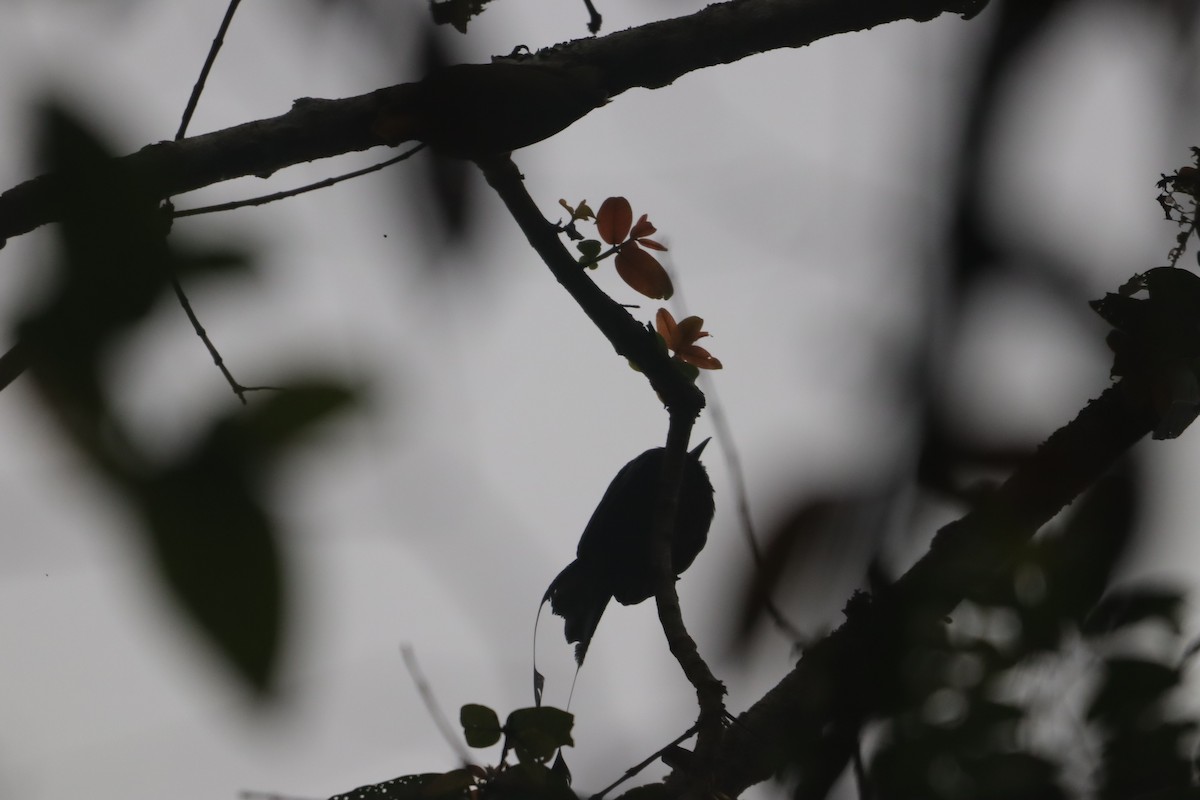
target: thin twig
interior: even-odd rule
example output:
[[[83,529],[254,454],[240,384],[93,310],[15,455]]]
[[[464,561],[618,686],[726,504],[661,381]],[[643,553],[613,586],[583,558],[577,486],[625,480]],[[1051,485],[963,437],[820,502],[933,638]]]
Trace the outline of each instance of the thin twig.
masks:
[[[602,800],[606,794],[633,777],[660,758],[669,750],[695,734],[698,728],[696,723],[691,728],[638,764],[626,770],[622,776],[599,792],[590,796],[588,800]]]
[[[210,48],[182,115],[181,122],[175,137],[175,141],[181,141],[185,135],[218,53],[223,45],[224,39],[240,0],[231,0]],[[181,284],[175,275],[171,274],[170,278],[173,289],[179,302],[196,333],[204,344],[214,362],[225,378],[242,404],[248,404],[245,396],[248,391],[263,389],[268,387],[243,387],[233,376],[224,363],[223,358],[199,321]],[[164,202],[162,208],[167,215],[168,226],[174,215],[174,209],[169,197]]]
[[[463,764],[468,765],[473,763],[467,749],[457,737],[457,733],[438,703],[431,687],[420,668],[416,658],[415,651],[411,644],[405,643],[400,646],[402,657],[412,679],[431,717],[445,740],[456,753]]]
[[[279,390],[279,387],[267,386],[244,386],[237,381],[225,365],[223,358],[211,340],[195,313],[177,277],[172,274],[170,278],[173,289],[180,304],[196,333],[207,349],[215,364],[221,372],[243,405],[247,404],[246,394],[255,391]]]
[[[205,61],[188,101],[182,116],[181,123],[175,137],[175,141],[180,141],[184,137],[218,53],[224,42],[224,37],[228,30],[235,12],[241,0],[231,0],[217,34],[212,43]]]
[[[421,143],[399,155],[371,166],[325,179],[293,189],[232,202],[176,211],[172,211],[173,218],[180,218],[262,205],[320,189],[327,188],[347,180],[375,172],[407,159],[424,148],[425,144]]]

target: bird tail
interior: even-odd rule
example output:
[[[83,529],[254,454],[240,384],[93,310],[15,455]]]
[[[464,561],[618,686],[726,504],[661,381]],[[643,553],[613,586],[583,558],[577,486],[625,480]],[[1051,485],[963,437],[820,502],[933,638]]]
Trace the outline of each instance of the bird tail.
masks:
[[[553,613],[564,618],[566,640],[570,643],[576,643],[575,657],[577,664],[581,666],[600,619],[611,597],[611,592],[605,590],[587,568],[577,560],[572,562],[552,581],[543,598],[543,604],[549,600]]]

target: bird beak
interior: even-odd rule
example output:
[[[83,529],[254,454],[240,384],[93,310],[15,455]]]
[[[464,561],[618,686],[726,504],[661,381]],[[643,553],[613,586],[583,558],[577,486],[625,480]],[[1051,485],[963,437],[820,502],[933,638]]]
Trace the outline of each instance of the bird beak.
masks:
[[[711,437],[708,437],[693,449],[689,454],[690,457],[697,460],[707,445],[711,441]]]

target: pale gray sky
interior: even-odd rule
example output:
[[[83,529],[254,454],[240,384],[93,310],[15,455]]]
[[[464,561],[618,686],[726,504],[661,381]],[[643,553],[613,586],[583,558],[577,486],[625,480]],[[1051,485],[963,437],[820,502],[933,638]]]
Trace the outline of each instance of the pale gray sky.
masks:
[[[251,245],[261,255],[259,277],[223,288],[195,287],[191,300],[237,377],[255,384],[311,361],[372,387],[365,411],[320,433],[280,477],[275,493],[286,520],[299,604],[284,666],[284,702],[258,715],[149,581],[126,514],[81,467],[20,380],[0,395],[0,796],[34,800],[228,800],[246,788],[317,798],[411,772],[454,766],[400,661],[399,643],[411,643],[447,712],[476,701],[505,712],[530,704],[530,633],[540,593],[565,562],[605,485],[622,463],[664,439],[666,417],[648,389],[573,306],[484,189],[477,204],[490,215],[474,245],[444,255],[482,268],[430,282],[409,204],[391,185],[413,165],[264,208],[179,222],[177,234]],[[532,194],[551,217],[558,201],[622,194],[657,224],[688,311],[705,317],[712,350],[727,367],[712,378],[740,446],[756,514],[764,524],[796,488],[831,487],[904,451],[903,409],[888,408],[892,365],[904,356],[926,277],[913,266],[914,249],[938,255],[927,224],[943,207],[941,174],[953,152],[954,105],[987,23],[947,17],[930,24],[901,23],[690,75],[661,91],[631,90],[555,138],[516,154]],[[1161,65],[1144,20],[1099,13],[1045,46],[1036,80],[1010,102],[1025,104],[997,145],[1003,158],[995,176],[1003,225],[1040,247],[1075,253],[1096,296],[1162,259],[1173,235],[1153,203],[1153,182],[1195,142],[1171,137],[1188,127],[1149,86]],[[171,135],[224,8],[213,0],[112,3],[25,0],[0,4],[0,185],[30,177],[30,105],[46,90],[82,102],[125,152]],[[192,124],[194,134],[281,113],[299,96],[343,97],[404,80],[347,19],[281,0],[244,3]],[[969,364],[951,380],[968,412],[991,428],[1042,437],[1108,384],[1105,356],[1087,344],[1104,336],[1020,289],[997,294],[977,318]],[[651,606],[608,610],[575,693],[577,789],[594,791],[689,726],[695,699],[666,650]],[[146,442],[166,450],[234,400],[178,309],[164,306],[119,371],[119,399],[144,422]],[[749,558],[734,519],[728,475],[718,450],[709,449],[719,511],[708,548],[680,584],[686,617],[741,711],[789,668],[785,643],[772,640],[750,664],[724,659],[722,624]],[[584,35],[583,4],[560,0],[498,0],[473,24],[467,47],[471,60]],[[1173,558],[1146,556],[1136,568],[1194,580],[1196,558],[1178,558],[1199,509],[1184,481],[1155,487],[1152,527],[1174,546]],[[37,285],[48,236],[39,231],[0,250],[0,316],[9,321]],[[384,157],[382,152],[286,170],[267,183],[252,178],[175,199],[180,208],[287,188]],[[545,616],[539,647],[549,703],[565,703],[572,665],[558,619]],[[702,4],[610,0],[601,4],[607,33]],[[1198,447],[1195,434],[1156,444],[1155,476],[1194,475]],[[804,623],[834,624],[851,584],[831,582]],[[638,302],[608,268],[596,279],[623,301]],[[413,47],[413,26],[397,23],[396,48]]]

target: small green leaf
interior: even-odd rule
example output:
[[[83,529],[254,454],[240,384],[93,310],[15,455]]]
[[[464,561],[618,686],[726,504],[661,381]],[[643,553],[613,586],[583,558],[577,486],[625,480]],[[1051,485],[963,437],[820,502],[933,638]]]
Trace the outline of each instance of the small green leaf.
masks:
[[[460,711],[460,720],[468,746],[475,748],[482,748],[491,746],[497,743],[502,733],[497,713],[488,707],[477,704],[465,704]]]
[[[595,260],[601,251],[602,245],[600,241],[591,239],[587,239],[578,243],[576,246],[581,254],[579,261],[590,268],[596,268]]]

